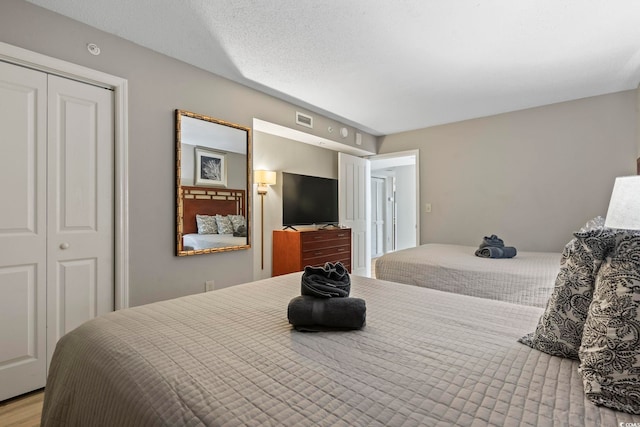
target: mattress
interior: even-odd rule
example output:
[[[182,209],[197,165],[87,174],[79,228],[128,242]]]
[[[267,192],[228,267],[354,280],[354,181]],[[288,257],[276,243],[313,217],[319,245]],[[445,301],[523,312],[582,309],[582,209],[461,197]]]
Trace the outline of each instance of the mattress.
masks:
[[[236,237],[231,234],[202,234],[192,233],[183,235],[183,247],[187,250],[197,250],[211,248],[217,248],[233,246],[247,245],[247,237]]]
[[[141,426],[242,426],[488,426],[617,426],[621,423],[640,422],[639,417],[592,405],[585,397],[576,361],[546,355],[516,342],[517,338],[534,329],[542,309],[353,276],[352,295],[367,300],[367,325],[360,331],[306,333],[292,330],[285,317],[288,301],[300,293],[300,273],[293,274],[110,313],[90,321],[64,336],[56,346],[46,387],[42,425]]]
[[[516,257],[509,259],[489,259],[475,256],[476,247],[444,244],[428,244],[387,254],[376,260],[376,277],[385,280],[484,298],[540,307],[544,307],[554,287],[556,277],[560,269],[561,253],[537,252],[518,252]]]

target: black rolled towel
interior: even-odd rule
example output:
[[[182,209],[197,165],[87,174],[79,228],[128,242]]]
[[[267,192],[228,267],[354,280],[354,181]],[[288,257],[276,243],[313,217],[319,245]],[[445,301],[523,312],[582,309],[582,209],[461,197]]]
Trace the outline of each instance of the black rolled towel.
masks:
[[[247,231],[245,226],[243,225],[239,225],[241,226],[238,226],[237,230],[233,232],[233,236],[236,237],[247,237]]]
[[[360,329],[365,325],[366,317],[366,305],[364,300],[360,298],[317,298],[307,295],[304,295],[293,298],[289,303],[288,308],[288,320],[297,330],[304,331],[352,330],[356,329]]]
[[[328,262],[322,267],[318,267],[306,266],[301,280],[301,294],[321,298],[344,297],[348,297],[350,292],[350,277],[345,267],[341,262],[333,263]]]
[[[486,236],[484,237],[482,242],[479,246],[480,249],[490,246],[493,247],[504,247],[504,243],[502,239],[500,239],[497,235],[493,234],[490,236]]]
[[[515,247],[496,247],[488,246],[476,250],[475,255],[479,257],[488,258],[511,258],[516,257],[517,251]]]

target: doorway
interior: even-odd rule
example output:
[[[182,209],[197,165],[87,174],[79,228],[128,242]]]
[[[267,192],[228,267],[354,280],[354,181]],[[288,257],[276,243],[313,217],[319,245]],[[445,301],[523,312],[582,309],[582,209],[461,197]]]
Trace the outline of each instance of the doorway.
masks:
[[[392,153],[370,157],[371,165],[371,209],[372,215],[371,228],[372,242],[371,252],[373,258],[398,250],[414,247],[419,244],[419,212],[419,154],[418,149],[404,152]]]

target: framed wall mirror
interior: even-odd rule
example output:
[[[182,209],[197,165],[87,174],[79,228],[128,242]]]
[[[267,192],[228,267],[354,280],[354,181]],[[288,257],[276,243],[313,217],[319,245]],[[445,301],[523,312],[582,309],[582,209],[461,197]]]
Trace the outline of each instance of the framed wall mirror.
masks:
[[[249,128],[210,117],[182,110],[176,110],[176,223],[177,227],[176,252],[177,256],[185,256],[248,249],[250,246],[250,199],[251,153],[251,133]]]

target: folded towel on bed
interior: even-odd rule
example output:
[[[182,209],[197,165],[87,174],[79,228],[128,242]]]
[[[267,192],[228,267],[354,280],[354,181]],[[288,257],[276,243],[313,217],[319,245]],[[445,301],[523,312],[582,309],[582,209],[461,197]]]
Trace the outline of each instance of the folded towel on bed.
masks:
[[[493,234],[492,235],[487,237],[487,236],[484,237],[482,242],[479,246],[481,249],[485,247],[491,246],[492,247],[504,247],[504,243],[502,239],[500,239],[497,235]]]
[[[345,267],[341,262],[333,263],[328,262],[322,267],[318,267],[306,266],[303,273],[301,283],[301,294],[321,298],[344,297],[348,297],[350,292],[350,277]]]
[[[298,331],[314,331],[347,330],[361,329],[365,325],[366,315],[366,305],[364,300],[360,298],[318,298],[306,295],[302,295],[294,298],[289,302],[288,309],[288,320]]]
[[[490,258],[512,258],[516,256],[517,252],[516,247],[498,247],[488,246],[476,250],[475,255],[479,257]]]

